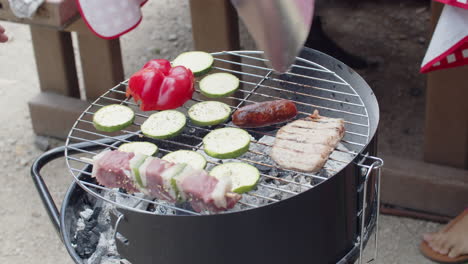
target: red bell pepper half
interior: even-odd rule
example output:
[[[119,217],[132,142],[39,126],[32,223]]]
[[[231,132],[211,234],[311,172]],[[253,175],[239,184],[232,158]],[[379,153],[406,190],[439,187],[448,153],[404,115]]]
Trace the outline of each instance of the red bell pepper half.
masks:
[[[190,70],[182,66],[171,67],[170,61],[161,59],[152,60],[145,64],[143,68],[131,76],[126,92],[127,96],[133,96],[135,102],[141,101],[140,108],[142,111],[165,110],[178,108],[191,98],[194,91],[194,75]]]

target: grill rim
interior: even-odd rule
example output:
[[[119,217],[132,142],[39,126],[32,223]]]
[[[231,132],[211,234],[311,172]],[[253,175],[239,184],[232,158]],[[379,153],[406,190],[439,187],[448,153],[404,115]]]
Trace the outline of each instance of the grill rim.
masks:
[[[311,190],[331,178],[341,173],[347,166],[365,157],[362,153],[369,145],[376,133],[379,120],[378,103],[371,89],[365,81],[355,72],[350,68],[331,57],[323,53],[305,48],[297,58],[300,61],[319,67],[343,81],[348,87],[354,91],[355,96],[359,97],[367,116],[368,130],[367,142],[361,145],[360,151],[355,154],[352,160],[348,162],[330,176],[322,181],[303,191],[298,192],[291,196],[272,203],[267,203],[254,206],[250,206],[246,204],[249,208],[233,211],[222,212],[221,214],[231,214],[240,213],[245,211],[269,206],[277,202],[284,201]],[[91,165],[85,165],[82,170],[73,169],[69,162],[71,160],[80,161],[73,158],[67,153],[70,145],[70,138],[72,140],[73,128],[67,138],[65,152],[66,162],[73,177],[80,187],[90,193],[95,197],[111,203],[117,206],[130,210],[153,215],[160,215],[155,212],[141,210],[126,206],[114,201],[107,199],[91,189],[92,187],[109,190],[109,188],[103,187],[89,183],[85,183],[79,180],[73,171],[82,173],[89,169]],[[318,60],[328,62],[332,61],[339,63],[330,68],[342,70],[344,74],[346,70],[354,78],[359,77],[361,86],[355,87],[343,79],[336,71],[332,71],[324,65],[303,57],[304,50],[311,51],[313,55],[317,56]],[[82,113],[73,126],[74,129],[78,123],[101,98],[116,88],[126,84],[129,81],[127,80],[113,87],[96,100]],[[211,54],[216,55],[251,54],[261,55],[264,52],[258,51],[224,51]],[[169,206],[163,205],[168,208],[178,211],[189,213],[193,216],[210,216],[218,214],[201,214],[179,208],[174,205]],[[367,100],[363,100],[363,94],[357,91],[369,89],[371,98]],[[371,115],[369,115],[369,109],[372,107],[376,120],[371,122]],[[248,100],[249,96],[245,96],[239,100],[241,105],[246,100]],[[148,200],[146,201],[157,205],[159,202],[154,202]],[[264,79],[273,72],[271,71],[264,76]],[[125,196],[132,196],[119,192],[115,192]],[[126,138],[131,138],[133,135],[126,135]],[[110,137],[110,139],[120,138],[120,136],[115,137]],[[261,58],[254,57],[258,60],[265,60]],[[164,215],[167,216],[181,216],[179,215]],[[327,61],[327,57],[333,59]],[[114,142],[113,147],[118,142]],[[128,102],[123,100],[119,102]],[[194,149],[197,146],[193,145]],[[368,102],[372,100],[375,102]],[[305,66],[299,66],[306,68]]]

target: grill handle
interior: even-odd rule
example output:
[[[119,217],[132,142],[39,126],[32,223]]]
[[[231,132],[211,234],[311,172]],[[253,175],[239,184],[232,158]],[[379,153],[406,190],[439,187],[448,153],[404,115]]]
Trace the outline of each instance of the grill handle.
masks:
[[[41,199],[45,207],[51,221],[60,238],[62,239],[62,236],[60,234],[60,213],[41,174],[40,173],[41,169],[47,164],[52,161],[56,159],[64,156],[66,148],[65,146],[61,146],[50,150],[44,153],[35,160],[31,167],[30,173],[33,181]],[[95,143],[86,142],[68,145],[73,148],[67,148],[68,154],[73,154],[79,152],[73,149],[77,149],[90,150],[94,149],[103,148],[99,145],[99,141]]]
[[[46,152],[37,158],[34,162],[31,167],[31,176],[33,181],[42,201],[51,220],[54,227],[61,238],[60,231],[60,214],[55,203],[43,178],[40,173],[41,169],[52,160],[59,158],[64,156],[65,146],[52,149]]]

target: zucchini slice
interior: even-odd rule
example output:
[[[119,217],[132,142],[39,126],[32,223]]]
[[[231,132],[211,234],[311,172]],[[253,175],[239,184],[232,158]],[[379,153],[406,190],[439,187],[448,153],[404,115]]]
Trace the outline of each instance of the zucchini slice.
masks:
[[[118,149],[119,151],[140,153],[148,156],[152,156],[154,155],[158,152],[158,148],[155,144],[148,142],[142,142],[134,141],[136,142],[131,142],[120,145]]]
[[[129,165],[131,170],[131,174],[134,179],[140,187],[144,187],[140,174],[139,168],[145,161],[145,160],[149,157],[145,155],[140,153],[135,153],[135,156],[130,160]]]
[[[162,181],[162,186],[165,191],[169,193],[172,198],[182,201],[183,200],[179,198],[180,196],[179,192],[180,193],[176,184],[175,185],[174,177],[175,177],[183,172],[187,166],[187,164],[177,164],[171,167],[166,170],[161,174]]]
[[[213,101],[206,101],[195,104],[188,109],[188,115],[192,123],[199,126],[207,126],[216,125],[224,122],[228,120],[230,115],[231,111],[230,107],[226,104],[221,102]]]
[[[214,62],[214,59],[212,55],[208,53],[200,51],[191,51],[189,52],[185,52],[180,54],[176,57],[172,63],[172,66],[184,66],[189,69],[193,72],[194,76],[200,76],[210,71]]]
[[[238,78],[232,74],[223,72],[221,73],[216,73],[208,75],[201,80],[199,84],[200,90],[202,94],[210,98],[215,98],[226,97],[232,95],[239,87],[240,82]]]
[[[155,159],[154,157],[147,157],[145,161],[142,163],[138,169],[138,174],[140,178],[142,185],[140,185],[144,188],[146,188],[147,184],[147,179],[146,174],[147,168],[151,162],[151,161]]]
[[[229,162],[214,167],[210,172],[210,175],[218,179],[225,177],[229,177],[232,182],[232,191],[241,194],[253,190],[257,184],[260,178],[260,174],[259,170],[255,167],[251,165],[245,163],[237,162]]]
[[[174,110],[166,110],[151,115],[141,126],[141,130],[144,135],[151,138],[160,139],[165,139],[170,138],[176,136],[181,133],[184,128],[186,124],[186,118],[184,114],[178,111]]]
[[[174,152],[169,153],[163,157],[161,158],[164,160],[175,163],[185,163],[191,166],[192,168],[197,169],[204,169],[206,166],[207,162],[204,156],[194,151],[183,150],[179,150]]]
[[[133,123],[135,116],[134,111],[129,107],[117,104],[111,104],[113,105],[108,105],[101,108],[93,114],[93,124],[96,129],[101,131],[108,132],[113,132],[118,131],[127,127]]]
[[[245,130],[237,128],[232,128],[228,127],[214,130],[207,134],[203,139],[204,150],[209,156],[220,159],[226,159],[235,158],[240,156],[248,151],[250,143],[251,137]]]

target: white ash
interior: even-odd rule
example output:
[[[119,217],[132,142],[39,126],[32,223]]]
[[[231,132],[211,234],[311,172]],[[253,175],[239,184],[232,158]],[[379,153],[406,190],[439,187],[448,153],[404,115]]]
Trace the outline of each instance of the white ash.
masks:
[[[119,263],[121,258],[118,255],[116,248],[115,241],[113,237],[113,232],[106,232],[100,234],[99,242],[97,244],[95,252],[87,259],[86,263],[90,264],[107,263]],[[108,229],[111,230],[111,228]]]
[[[156,214],[167,215],[176,215],[177,213],[178,212],[174,209],[171,209],[176,206],[172,203],[166,202],[167,201],[158,200],[157,203],[159,204],[155,205],[154,206],[154,210],[153,210]]]
[[[83,218],[79,218],[76,224],[76,231],[79,231],[84,230],[84,229],[86,226]],[[87,210],[86,208],[85,210]]]
[[[82,220],[86,220],[86,221],[90,219],[93,213],[93,210],[90,208],[86,208],[84,211],[80,212],[80,216]]]

